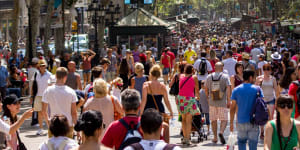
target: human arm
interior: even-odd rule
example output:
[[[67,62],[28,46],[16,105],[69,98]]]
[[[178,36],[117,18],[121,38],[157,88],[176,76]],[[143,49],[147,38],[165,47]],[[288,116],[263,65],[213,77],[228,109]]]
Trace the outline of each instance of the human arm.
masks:
[[[231,95],[231,85],[227,85],[227,91],[226,89],[227,95],[227,108],[230,108],[231,103],[230,99]]]
[[[196,75],[193,75],[193,77],[195,84],[195,96],[197,97],[194,97],[198,100],[200,100],[199,86],[198,79]]]
[[[148,82],[146,82],[143,84],[142,95],[142,99],[140,107],[140,115],[142,115],[146,104],[147,98],[147,89],[149,85],[148,86]]]
[[[130,79],[132,80],[129,82],[131,82],[131,86],[128,88],[133,89],[134,89],[135,84],[135,80],[134,77]]]
[[[234,85],[235,81],[235,78],[233,74],[230,78],[231,86],[231,92],[235,87],[234,88],[235,83]]]
[[[21,116],[19,120],[10,126],[9,134],[13,134],[14,133],[19,129],[26,119],[31,117],[32,115],[33,109],[28,109],[30,110],[25,111],[22,116]]]
[[[280,94],[279,89],[279,87],[275,78],[273,76],[272,79],[273,77],[273,82],[275,93],[276,98],[278,98]]]
[[[168,98],[168,94],[166,86],[163,84],[161,84],[162,88],[163,88],[163,92],[164,102],[166,105],[166,106],[168,109],[170,113],[170,117],[173,118],[173,113],[170,102]],[[144,94],[143,95],[144,97]]]
[[[91,61],[96,55],[96,53],[94,51],[90,50],[87,51],[92,54],[91,55],[91,56],[88,57],[89,61]]]
[[[73,102],[71,105],[71,109],[72,121],[74,125],[76,124],[77,120],[77,113],[76,102]]]
[[[234,126],[233,125],[236,109],[236,100],[232,100],[231,102],[230,109],[230,131],[233,132],[234,130]]]
[[[264,143],[264,150],[271,150],[272,138],[273,132],[273,128],[270,122],[268,122],[266,126],[265,132]]]
[[[118,113],[122,114],[123,117],[124,115],[124,111],[122,107],[122,106],[118,100],[114,98],[114,102],[116,110]]]
[[[173,76],[170,83],[169,84],[170,89],[171,88],[173,84],[174,84],[176,79],[175,80],[176,76],[177,75]]]
[[[78,87],[76,87],[80,90],[82,90],[81,78],[80,75],[77,75],[76,80]]]

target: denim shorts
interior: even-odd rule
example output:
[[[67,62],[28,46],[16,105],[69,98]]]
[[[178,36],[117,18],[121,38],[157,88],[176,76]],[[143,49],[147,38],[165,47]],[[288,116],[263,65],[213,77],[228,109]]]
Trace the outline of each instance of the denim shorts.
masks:
[[[170,71],[170,68],[164,68],[163,71],[163,75],[168,75]]]
[[[273,100],[266,102],[267,105],[275,105],[275,97]]]
[[[83,73],[90,73],[91,71],[91,69],[87,69],[89,70],[83,70]]]

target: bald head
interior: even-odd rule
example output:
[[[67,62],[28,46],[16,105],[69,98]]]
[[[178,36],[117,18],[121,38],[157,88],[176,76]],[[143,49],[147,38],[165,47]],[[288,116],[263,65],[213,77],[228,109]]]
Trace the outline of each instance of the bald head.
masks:
[[[218,72],[223,72],[223,70],[224,64],[221,62],[217,62],[215,65],[215,71]]]
[[[69,61],[68,64],[68,68],[69,72],[75,72],[76,70],[76,63],[73,61]]]

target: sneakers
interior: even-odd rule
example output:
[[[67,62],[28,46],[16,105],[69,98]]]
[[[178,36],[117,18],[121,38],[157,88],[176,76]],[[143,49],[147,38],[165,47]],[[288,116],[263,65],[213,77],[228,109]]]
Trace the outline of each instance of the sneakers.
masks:
[[[41,129],[39,129],[36,134],[37,135],[43,135],[43,130]]]
[[[191,145],[191,141],[188,139],[183,138],[182,143],[184,146],[190,146]]]

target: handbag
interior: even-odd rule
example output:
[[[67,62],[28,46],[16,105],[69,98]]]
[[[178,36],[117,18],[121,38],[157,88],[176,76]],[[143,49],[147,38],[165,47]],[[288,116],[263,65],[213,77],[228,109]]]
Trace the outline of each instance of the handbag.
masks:
[[[113,105],[114,113],[114,120],[118,120],[122,118],[123,116],[121,113],[117,112],[115,108],[115,104],[113,96],[111,96],[111,100]]]
[[[153,101],[154,101],[155,106],[158,111],[162,116],[163,117],[163,121],[168,124],[169,124],[169,122],[170,116],[168,114],[160,112],[158,106],[156,102],[156,100],[153,94],[149,83],[149,89],[151,93]]]
[[[16,133],[17,134],[18,144],[17,150],[27,150],[26,146],[25,145],[21,140],[19,136],[18,130]]]
[[[179,91],[179,85],[178,74],[175,75],[175,80],[173,84],[170,89],[169,94],[172,95],[178,95]]]

